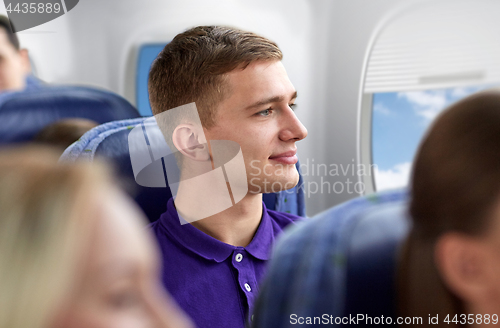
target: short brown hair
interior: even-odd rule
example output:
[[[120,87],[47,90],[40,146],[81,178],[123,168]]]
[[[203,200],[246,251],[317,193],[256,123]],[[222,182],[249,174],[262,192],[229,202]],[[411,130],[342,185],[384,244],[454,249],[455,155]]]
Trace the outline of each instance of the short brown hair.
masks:
[[[176,107],[190,103],[195,102],[199,113],[202,125],[207,128],[215,125],[215,110],[218,103],[225,99],[229,92],[223,75],[239,67],[243,69],[253,62],[259,60],[281,60],[283,56],[276,43],[258,35],[229,27],[215,26],[199,26],[177,35],[163,50],[155,60],[150,71],[148,84],[149,96],[153,114],[156,115]]]
[[[63,119],[55,122],[45,127],[39,132],[35,136],[33,140],[37,143],[48,145],[52,145],[58,148],[62,151],[78,140],[89,130],[99,125],[97,122],[87,119],[81,118],[71,118],[67,119]]]

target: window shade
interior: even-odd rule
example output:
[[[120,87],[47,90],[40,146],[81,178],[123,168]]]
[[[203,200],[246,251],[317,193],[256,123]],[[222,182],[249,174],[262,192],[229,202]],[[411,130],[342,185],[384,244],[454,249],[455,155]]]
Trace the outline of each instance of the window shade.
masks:
[[[391,19],[376,37],[369,55],[366,70],[364,89],[365,93],[393,92],[442,88],[500,82],[500,2],[484,1],[453,1],[420,3],[418,7],[409,8],[398,16]]]

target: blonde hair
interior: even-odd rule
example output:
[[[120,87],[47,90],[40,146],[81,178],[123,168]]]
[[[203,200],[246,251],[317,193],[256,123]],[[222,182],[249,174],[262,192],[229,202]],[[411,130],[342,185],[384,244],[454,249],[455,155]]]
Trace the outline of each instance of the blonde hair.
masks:
[[[46,327],[50,324],[51,318],[68,289],[76,272],[76,264],[95,220],[90,204],[95,198],[95,192],[106,184],[106,169],[99,165],[79,164],[57,164],[58,156],[51,150],[31,147],[15,149],[0,152],[0,328],[37,328]]]

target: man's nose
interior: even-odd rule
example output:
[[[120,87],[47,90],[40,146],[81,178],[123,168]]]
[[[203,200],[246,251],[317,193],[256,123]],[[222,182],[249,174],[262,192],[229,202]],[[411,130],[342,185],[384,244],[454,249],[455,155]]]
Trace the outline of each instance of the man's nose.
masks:
[[[295,113],[291,108],[287,106],[287,108],[283,112],[283,116],[280,134],[279,135],[280,140],[284,141],[288,141],[292,140],[297,141],[304,139],[307,136],[308,132],[304,125],[300,121],[295,114]]]

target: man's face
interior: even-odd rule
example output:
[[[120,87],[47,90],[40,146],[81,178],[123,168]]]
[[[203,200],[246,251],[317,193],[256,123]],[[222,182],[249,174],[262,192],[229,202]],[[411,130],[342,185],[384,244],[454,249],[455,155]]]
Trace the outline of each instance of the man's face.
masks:
[[[0,91],[11,90],[24,90],[26,77],[29,72],[29,62],[26,50],[22,50],[18,51],[10,42],[4,28],[0,28]]]
[[[241,146],[246,168],[249,191],[253,193],[272,192],[289,189],[297,184],[299,177],[295,165],[297,161],[295,142],[307,137],[307,131],[298,119],[292,109],[296,96],[296,91],[291,83],[283,66],[280,61],[258,61],[251,64],[244,69],[237,69],[227,74],[227,80],[231,96],[220,103],[217,109],[215,126],[205,131],[205,135],[208,140],[231,140],[236,142]]]

